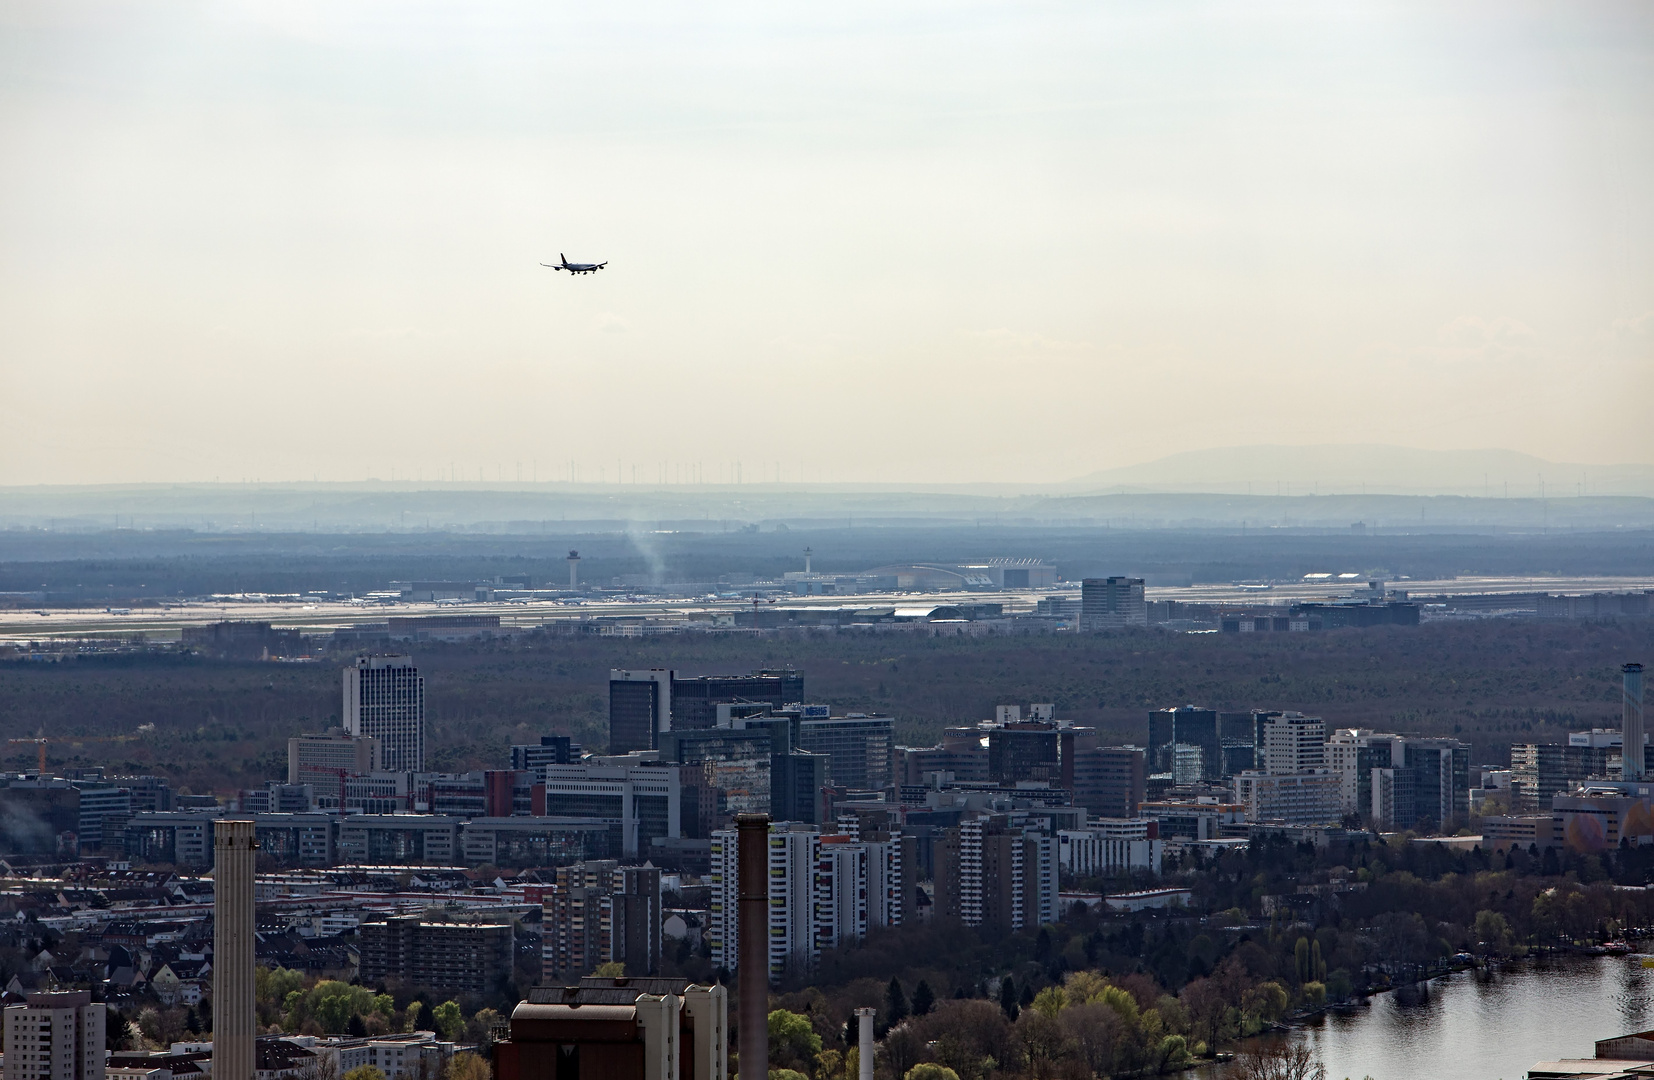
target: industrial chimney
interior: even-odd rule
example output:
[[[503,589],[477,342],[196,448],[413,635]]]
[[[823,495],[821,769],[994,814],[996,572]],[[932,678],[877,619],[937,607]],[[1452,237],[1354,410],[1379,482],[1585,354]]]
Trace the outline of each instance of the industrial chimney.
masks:
[[[1623,679],[1622,745],[1623,777],[1625,781],[1640,781],[1646,777],[1644,747],[1645,737],[1642,664],[1627,663],[1622,667]]]
[[[212,1057],[213,1075],[227,1080],[254,1080],[256,1074],[255,1043],[257,1037],[255,983],[255,867],[257,846],[254,820],[219,820],[214,823],[214,865],[213,1044]]]
[[[767,1080],[769,1069],[767,1027],[769,980],[769,874],[768,859],[770,820],[767,814],[737,814],[738,837],[738,961],[737,984],[739,996],[739,1080]]]
[[[875,1010],[871,1008],[859,1008],[853,1011],[858,1019],[858,1080],[874,1080],[874,1022]]]

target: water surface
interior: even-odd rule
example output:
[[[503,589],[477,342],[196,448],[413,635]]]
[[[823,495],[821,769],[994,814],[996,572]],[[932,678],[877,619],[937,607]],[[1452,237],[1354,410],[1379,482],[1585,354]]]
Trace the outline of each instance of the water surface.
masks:
[[[1414,987],[1373,996],[1370,1007],[1327,1014],[1289,1037],[1310,1042],[1326,1065],[1328,1080],[1418,1080],[1430,1077],[1452,1077],[1458,1080],[1521,1080],[1538,1060],[1595,1057],[1594,1041],[1654,1027],[1654,970],[1642,968],[1640,958],[1563,956],[1516,962],[1484,981],[1469,973],[1454,974]],[[1196,1073],[1204,1080],[1224,1080],[1231,1070],[1216,1066]]]

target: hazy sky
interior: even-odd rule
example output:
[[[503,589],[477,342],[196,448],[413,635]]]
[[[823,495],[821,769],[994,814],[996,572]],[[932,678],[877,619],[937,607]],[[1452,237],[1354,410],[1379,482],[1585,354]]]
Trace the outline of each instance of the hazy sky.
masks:
[[[1654,4],[1094,3],[758,3],[82,2],[0,0],[0,484],[89,481],[477,476],[602,477],[650,480],[698,461],[708,482],[731,476],[848,480],[1054,480],[1194,448],[1268,442],[1382,442],[1434,448],[1507,447],[1566,462],[1654,461]],[[561,253],[611,266],[581,279],[537,267]]]

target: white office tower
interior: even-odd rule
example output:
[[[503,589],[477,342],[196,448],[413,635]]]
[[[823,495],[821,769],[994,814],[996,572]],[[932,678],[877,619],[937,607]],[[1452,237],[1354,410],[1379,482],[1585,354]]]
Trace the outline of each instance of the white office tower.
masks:
[[[255,823],[250,820],[220,820],[215,823],[214,867],[213,1026],[212,1076],[218,1080],[255,1080],[255,1047],[256,1031],[254,880],[256,854]]]
[[[1646,737],[1644,721],[1642,664],[1628,663],[1622,667],[1623,683],[1622,743],[1623,779],[1629,781],[1644,779],[1646,774],[1644,747]]]
[[[1262,753],[1261,772],[1272,775],[1291,775],[1324,769],[1327,765],[1325,724],[1321,717],[1309,717],[1297,712],[1288,712],[1265,719],[1262,724]]]
[[[106,1006],[92,1001],[90,991],[47,991],[27,994],[26,1003],[7,1006],[4,1011],[5,1077],[26,1080],[102,1080],[106,1076],[105,1057]]]
[[[377,738],[383,770],[391,772],[425,772],[425,705],[423,680],[409,656],[361,656],[343,672],[343,723],[350,736]]]

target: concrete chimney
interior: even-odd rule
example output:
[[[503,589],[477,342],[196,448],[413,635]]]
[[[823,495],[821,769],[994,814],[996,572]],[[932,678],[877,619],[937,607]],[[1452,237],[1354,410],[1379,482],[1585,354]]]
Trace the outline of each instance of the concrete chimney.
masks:
[[[769,1068],[767,1026],[769,981],[769,847],[770,817],[765,814],[740,814],[736,817],[738,834],[738,961],[737,984],[739,996],[739,1080],[767,1080]]]
[[[859,1008],[854,1011],[858,1019],[858,1080],[873,1080],[874,1070],[874,1033],[873,1029],[875,1010],[871,1008]]]
[[[255,824],[252,820],[221,820],[214,823],[214,863],[213,1028],[212,1075],[220,1080],[255,1080],[255,1039],[256,1035],[254,877],[256,853]]]
[[[1623,682],[1622,743],[1623,778],[1628,781],[1641,780],[1646,776],[1644,750],[1645,732],[1643,698],[1643,669],[1640,663],[1627,663],[1622,667]]]

